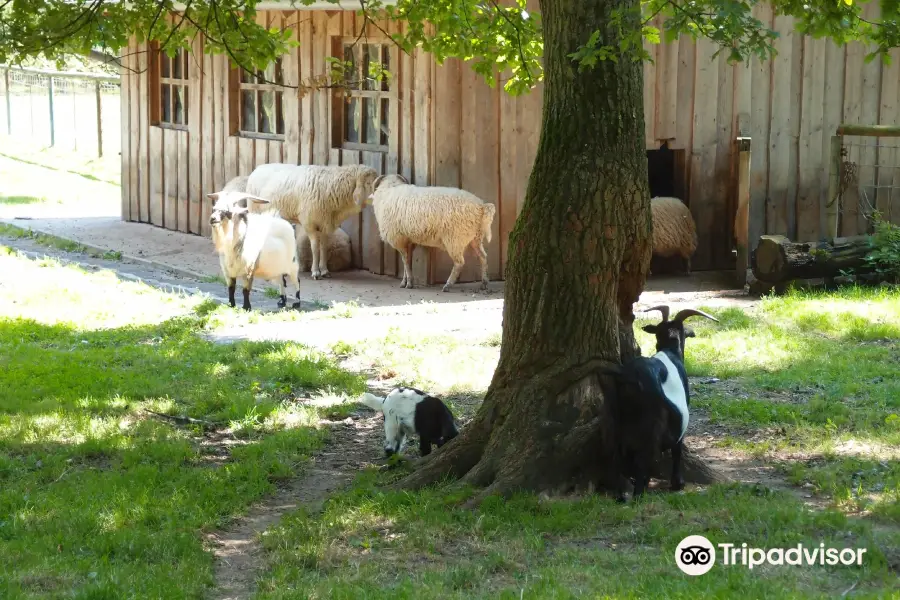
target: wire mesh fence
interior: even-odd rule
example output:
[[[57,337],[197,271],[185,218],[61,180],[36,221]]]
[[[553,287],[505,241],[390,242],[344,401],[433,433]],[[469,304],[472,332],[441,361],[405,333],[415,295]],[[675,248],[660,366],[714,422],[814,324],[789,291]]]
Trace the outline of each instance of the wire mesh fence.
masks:
[[[0,102],[4,107],[4,114],[0,115],[0,135],[79,153],[91,153],[97,156],[117,156],[121,149],[120,98],[119,77],[81,73],[68,73],[6,67],[0,64]]]
[[[885,135],[886,132],[873,127],[871,133],[867,133],[864,127],[856,127],[851,134],[840,135],[840,156],[832,158],[833,169],[837,168],[838,175],[837,179],[838,221],[835,226],[839,235],[852,235],[872,232],[875,212],[879,212],[883,219],[900,225],[900,130],[894,135]]]

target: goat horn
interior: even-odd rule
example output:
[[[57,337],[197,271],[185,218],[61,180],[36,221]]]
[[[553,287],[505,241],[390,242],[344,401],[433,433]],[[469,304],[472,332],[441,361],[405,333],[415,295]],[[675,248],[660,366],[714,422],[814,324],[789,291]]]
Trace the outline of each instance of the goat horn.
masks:
[[[694,309],[683,309],[677,313],[673,319],[673,322],[681,322],[688,318],[692,316],[702,316],[715,322],[719,322],[719,320],[711,315],[702,311]]]
[[[662,321],[664,322],[668,321],[669,314],[670,310],[670,307],[666,305],[661,305],[653,307],[644,310],[641,312],[651,312],[658,309],[662,314]]]
[[[401,174],[397,174],[396,176],[401,179],[404,183],[408,184],[410,183],[408,179],[403,175]]]
[[[380,175],[374,180],[373,185],[373,189],[377,189],[377,188],[379,184],[386,176],[387,175]]]

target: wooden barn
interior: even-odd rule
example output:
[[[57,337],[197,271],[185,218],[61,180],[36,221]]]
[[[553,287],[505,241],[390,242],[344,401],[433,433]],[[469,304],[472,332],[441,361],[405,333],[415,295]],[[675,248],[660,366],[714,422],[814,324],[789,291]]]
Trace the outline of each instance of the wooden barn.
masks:
[[[363,38],[350,50],[362,21],[352,10],[359,4],[347,1],[345,10],[323,1],[303,10],[282,10],[283,2],[261,2],[257,19],[269,26],[289,29],[301,45],[270,68],[265,78],[292,86],[327,72],[326,57],[350,54],[360,68],[367,59],[384,61],[395,75],[390,84],[366,85],[344,98],[326,90],[298,95],[295,90],[263,83],[231,66],[224,56],[203,55],[199,39],[191,52],[171,59],[144,44],[131,45],[122,72],[122,219],[209,236],[207,193],[221,189],[229,179],[270,161],[304,164],[368,164],[385,173],[400,172],[419,185],[461,186],[497,206],[493,238],[488,250],[491,278],[502,279],[509,233],[520,210],[540,133],[541,88],[516,99],[490,87],[459,59],[439,65],[421,50],[407,56],[390,43],[381,31],[401,24],[368,25]],[[876,61],[864,64],[865,50],[858,44],[843,48],[794,33],[790,18],[773,18],[770,6],[756,6],[757,16],[780,32],[775,61],[729,66],[711,42],[684,40],[648,47],[656,61],[645,65],[644,112],[652,194],[681,196],[688,204],[697,223],[699,246],[692,263],[695,270],[734,269],[734,227],[739,185],[738,137],[751,138],[752,160],[749,169],[749,245],[762,234],[781,233],[798,240],[815,240],[825,235],[830,141],[840,123],[900,123],[900,55],[888,66]],[[394,277],[402,271],[396,251],[381,242],[370,206],[341,226],[351,235],[355,266]],[[418,248],[413,262],[417,278],[430,283],[445,281],[452,265],[445,253]],[[470,257],[459,281],[478,280],[477,261]],[[857,219],[845,217],[842,234],[856,233]],[[897,164],[892,149],[884,158]]]

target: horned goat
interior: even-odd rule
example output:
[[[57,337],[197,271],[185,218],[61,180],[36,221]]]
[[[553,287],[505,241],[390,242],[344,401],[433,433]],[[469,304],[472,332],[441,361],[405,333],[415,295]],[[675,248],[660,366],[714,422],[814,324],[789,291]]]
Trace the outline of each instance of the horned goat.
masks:
[[[685,273],[689,274],[691,270],[691,258],[697,248],[698,242],[695,224],[689,208],[679,198],[669,197],[653,197],[651,201],[652,225],[652,251],[654,255],[664,258],[675,256],[681,257]]]
[[[269,199],[271,205],[254,207],[254,213],[275,209],[281,217],[300,226],[309,238],[312,256],[311,275],[314,280],[329,276],[327,249],[328,236],[347,218],[359,212],[372,190],[378,173],[375,169],[364,165],[324,166],[271,163],[258,166],[249,176],[247,191],[257,196]]]
[[[441,400],[418,389],[405,387],[394,388],[384,399],[369,393],[362,394],[360,401],[374,410],[384,414],[384,425],[385,437],[384,448],[387,456],[401,452],[405,444],[407,435],[418,434],[421,456],[429,455],[433,444],[440,447],[458,435],[452,412]]]
[[[289,280],[297,289],[297,301],[291,307],[300,308],[297,250],[293,227],[285,220],[273,214],[255,214],[248,211],[248,201],[264,205],[269,201],[234,189],[207,194],[214,204],[209,221],[212,229],[212,238],[220,260],[220,266],[227,285],[230,306],[235,307],[235,284],[239,277],[244,279],[243,294],[243,310],[251,310],[249,297],[254,278],[258,277],[273,282],[277,279],[280,285],[281,295],[278,304],[279,309],[286,306],[286,288]]]
[[[615,405],[617,458],[621,480],[634,476],[634,499],[642,496],[649,482],[652,465],[662,451],[671,450],[672,456],[671,489],[676,492],[684,487],[681,463],[684,438],[689,420],[689,385],[684,363],[685,338],[694,336],[694,332],[684,326],[683,321],[692,316],[701,316],[717,322],[716,318],[704,312],[693,309],[680,310],[670,322],[668,305],[660,305],[646,311],[660,310],[663,318],[659,324],[643,326],[643,330],[656,336],[656,353],[651,357],[636,357],[620,365],[604,367],[600,370],[614,375],[618,381]],[[624,489],[620,489],[619,500],[625,500]]]
[[[403,175],[385,175],[376,179],[371,200],[382,240],[388,243],[403,256],[404,272],[401,287],[413,289],[412,267],[411,263],[414,249],[417,245],[442,248],[448,253],[454,265],[443,289],[445,293],[455,283],[464,264],[466,247],[471,247],[477,254],[482,270],[482,290],[488,289],[487,258],[483,243],[491,241],[491,227],[495,212],[495,206],[462,189],[447,187],[422,187],[410,184]]]

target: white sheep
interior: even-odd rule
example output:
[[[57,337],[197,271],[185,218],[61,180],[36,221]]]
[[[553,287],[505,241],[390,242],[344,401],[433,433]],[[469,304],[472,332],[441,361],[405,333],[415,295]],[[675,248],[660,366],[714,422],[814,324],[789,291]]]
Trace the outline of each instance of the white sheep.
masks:
[[[351,243],[350,236],[338,226],[328,237],[325,243],[327,256],[327,263],[329,271],[336,272],[348,269],[352,265]],[[301,229],[296,232],[300,273],[310,270],[312,261],[311,246],[310,240],[304,231]]]
[[[235,307],[235,289],[237,278],[244,277],[243,296],[243,310],[251,310],[249,297],[253,281],[257,277],[273,282],[277,279],[281,289],[279,308],[286,306],[286,289],[288,279],[297,289],[297,301],[291,307],[300,308],[297,250],[293,227],[285,220],[273,214],[253,214],[248,211],[248,200],[264,205],[269,201],[234,189],[206,194],[214,203],[210,218],[213,242],[220,259],[220,266],[227,283],[230,306]]]
[[[327,238],[344,220],[360,211],[366,198],[370,195],[378,174],[376,170],[364,165],[324,166],[273,163],[258,166],[249,176],[247,192],[271,200],[271,208],[276,209],[283,218],[302,227],[310,241],[312,258],[311,274],[314,280],[330,276],[327,264]],[[268,211],[270,207],[254,207],[254,212]]]
[[[482,268],[482,291],[488,288],[487,255],[483,243],[491,241],[491,226],[495,212],[495,206],[464,190],[448,187],[422,187],[410,184],[403,175],[385,175],[376,179],[371,200],[382,240],[388,243],[403,256],[404,272],[401,287],[413,288],[411,261],[414,248],[418,245],[445,249],[455,264],[443,289],[444,293],[455,283],[464,264],[466,247],[470,247],[476,252]]]
[[[696,250],[698,241],[695,224],[689,208],[678,198],[670,197],[653,197],[651,201],[652,223],[653,227],[652,236],[653,255],[665,258],[677,255],[683,259],[685,272],[689,275],[691,268],[691,257]]]

